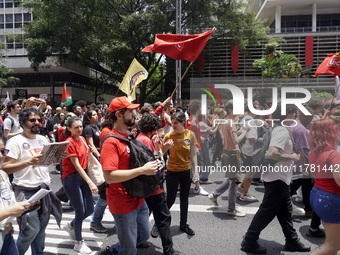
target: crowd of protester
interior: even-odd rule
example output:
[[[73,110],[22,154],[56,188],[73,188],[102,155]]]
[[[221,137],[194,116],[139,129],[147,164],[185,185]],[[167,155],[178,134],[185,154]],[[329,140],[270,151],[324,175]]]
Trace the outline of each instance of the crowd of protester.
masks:
[[[311,253],[315,255],[336,254],[340,249],[340,173],[340,107],[334,104],[327,107],[320,99],[312,99],[304,107],[312,114],[307,114],[292,106],[288,106],[286,114],[282,116],[280,104],[270,116],[257,116],[246,108],[245,115],[234,115],[232,101],[219,106],[212,105],[206,115],[201,115],[201,102],[193,100],[185,109],[173,106],[170,97],[163,102],[142,105],[130,103],[125,97],[117,97],[108,104],[89,104],[81,99],[72,107],[60,106],[53,110],[43,99],[31,98],[21,101],[11,101],[2,108],[0,117],[1,133],[0,143],[2,168],[0,172],[0,186],[9,190],[9,199],[1,203],[0,218],[0,227],[2,235],[1,254],[23,255],[30,247],[32,254],[44,254],[45,231],[52,212],[60,228],[67,232],[74,241],[74,249],[82,254],[92,253],[82,236],[82,222],[92,214],[90,229],[103,234],[108,230],[101,223],[107,205],[114,219],[119,242],[103,250],[100,254],[136,254],[138,248],[146,247],[149,236],[161,238],[164,255],[185,254],[174,249],[170,228],[171,222],[170,210],[176,199],[179,189],[180,207],[179,229],[189,235],[195,235],[195,231],[188,225],[188,212],[190,188],[194,184],[193,193],[207,197],[215,206],[219,206],[218,197],[228,189],[227,214],[232,217],[244,217],[245,213],[236,208],[236,199],[246,202],[254,202],[260,200],[248,192],[251,185],[263,184],[265,188],[263,199],[241,243],[241,250],[258,254],[265,254],[267,249],[257,242],[261,233],[276,216],[286,239],[285,249],[289,251],[310,252],[310,247],[302,243],[293,225],[292,214],[292,196],[297,194],[296,199],[303,203],[306,217],[312,219],[306,236],[317,238],[325,238],[325,242]],[[26,201],[42,188],[48,189],[51,181],[47,166],[40,165],[42,159],[41,150],[45,143],[69,141],[70,145],[56,168],[61,175],[61,188],[55,195],[52,191],[37,204],[31,204]],[[121,183],[141,175],[154,175],[161,166],[161,158],[166,162],[166,173],[165,178],[153,195],[145,199],[130,196]],[[127,144],[113,136],[101,141],[108,133],[124,137],[133,135],[161,157],[138,168],[130,169]],[[246,171],[243,176],[242,169],[253,167],[254,144],[269,128],[273,128],[266,157],[276,167],[292,169],[289,171]],[[86,173],[88,151],[100,160],[106,182],[97,187]],[[204,188],[211,184],[210,171],[218,166],[233,168],[237,171],[226,171],[223,183],[210,193]],[[60,227],[62,212],[60,200],[71,204],[75,212],[74,220]],[[14,243],[11,222],[6,220],[9,216],[18,217],[19,235]],[[257,101],[252,104],[256,110],[270,109],[271,103],[261,106]],[[156,223],[150,229],[148,216],[152,212]],[[99,197],[94,208],[93,197],[97,192]],[[285,125],[277,125],[283,121]]]

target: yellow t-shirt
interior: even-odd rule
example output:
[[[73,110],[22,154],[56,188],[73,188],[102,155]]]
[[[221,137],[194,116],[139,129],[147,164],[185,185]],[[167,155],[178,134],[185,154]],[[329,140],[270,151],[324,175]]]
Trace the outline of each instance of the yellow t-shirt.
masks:
[[[174,146],[169,149],[170,154],[168,162],[168,170],[172,171],[177,172],[185,171],[190,169],[190,149],[195,149],[196,151],[196,146],[197,142],[195,134],[191,131],[186,129],[184,133],[177,133],[173,131],[165,135],[164,140],[163,138],[163,143],[172,138],[174,142]]]

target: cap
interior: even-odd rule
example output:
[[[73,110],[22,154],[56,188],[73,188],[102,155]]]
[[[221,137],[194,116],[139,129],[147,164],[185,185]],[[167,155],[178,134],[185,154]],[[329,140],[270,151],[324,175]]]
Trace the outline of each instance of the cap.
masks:
[[[123,96],[122,97],[118,97],[113,99],[110,104],[109,108],[109,112],[110,114],[115,111],[126,108],[129,109],[135,109],[139,108],[140,104],[133,104],[126,98],[128,97]]]

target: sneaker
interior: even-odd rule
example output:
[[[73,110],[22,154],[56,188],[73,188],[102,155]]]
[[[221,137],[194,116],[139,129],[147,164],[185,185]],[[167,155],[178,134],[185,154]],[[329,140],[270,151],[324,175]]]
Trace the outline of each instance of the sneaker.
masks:
[[[204,196],[208,196],[210,194],[201,187],[198,188],[195,188],[194,191],[195,194],[199,194]]]
[[[300,203],[304,202],[303,201],[303,198],[299,196],[298,195],[295,199],[295,202]]]
[[[240,195],[239,200],[246,202],[255,202],[259,200],[257,198],[253,196],[248,193],[246,193],[245,197],[242,193],[241,196]]]
[[[195,235],[195,232],[190,228],[188,224],[180,226],[180,230],[188,234],[189,235]]]
[[[75,244],[73,249],[79,253],[82,254],[91,254],[92,252],[92,251],[85,243],[83,239],[81,242],[77,244],[77,243]]]
[[[242,251],[257,254],[266,254],[266,248],[261,246],[257,241],[255,242],[246,242],[244,239],[241,244],[241,249]]]
[[[310,228],[306,234],[306,236],[311,237],[320,238],[324,238],[325,236],[325,231],[319,228],[318,229],[317,231],[312,231]]]
[[[242,195],[243,193],[243,188],[240,183],[237,187],[237,192],[241,193]]]
[[[212,184],[212,181],[210,180],[200,180],[200,183],[203,184]]]
[[[144,242],[142,243],[138,245],[137,244],[137,248],[140,248],[145,249],[150,247],[149,243],[148,242]]]
[[[65,224],[63,227],[62,225],[62,229],[66,231],[69,235],[71,240],[75,240],[75,234],[74,229],[71,229],[69,225],[69,223]]]
[[[299,239],[295,240],[286,241],[285,246],[285,250],[293,252],[308,252],[312,249],[310,248],[312,247],[304,245]]]
[[[90,225],[90,230],[93,230],[94,232],[101,233],[105,233],[109,230],[108,229],[104,227],[101,223],[96,224]]]
[[[227,214],[231,216],[240,217],[244,217],[245,215],[245,213],[241,212],[236,209],[233,211],[228,211]]]
[[[111,250],[110,252],[110,248],[108,245],[103,251],[99,251],[98,255],[112,255]]]
[[[152,228],[150,233],[153,238],[157,238],[159,236],[159,232],[157,227],[155,223]]]
[[[214,205],[214,206],[218,207],[219,206],[217,201],[217,197],[216,199],[213,193],[212,193],[208,195],[208,197],[212,202]]]

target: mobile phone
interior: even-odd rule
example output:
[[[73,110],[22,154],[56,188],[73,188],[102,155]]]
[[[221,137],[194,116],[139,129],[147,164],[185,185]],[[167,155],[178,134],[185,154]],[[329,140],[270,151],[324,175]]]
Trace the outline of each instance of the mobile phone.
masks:
[[[30,212],[35,210],[40,207],[40,205],[42,204],[39,203],[35,204],[29,207],[28,210],[27,210],[21,215],[24,215]]]

